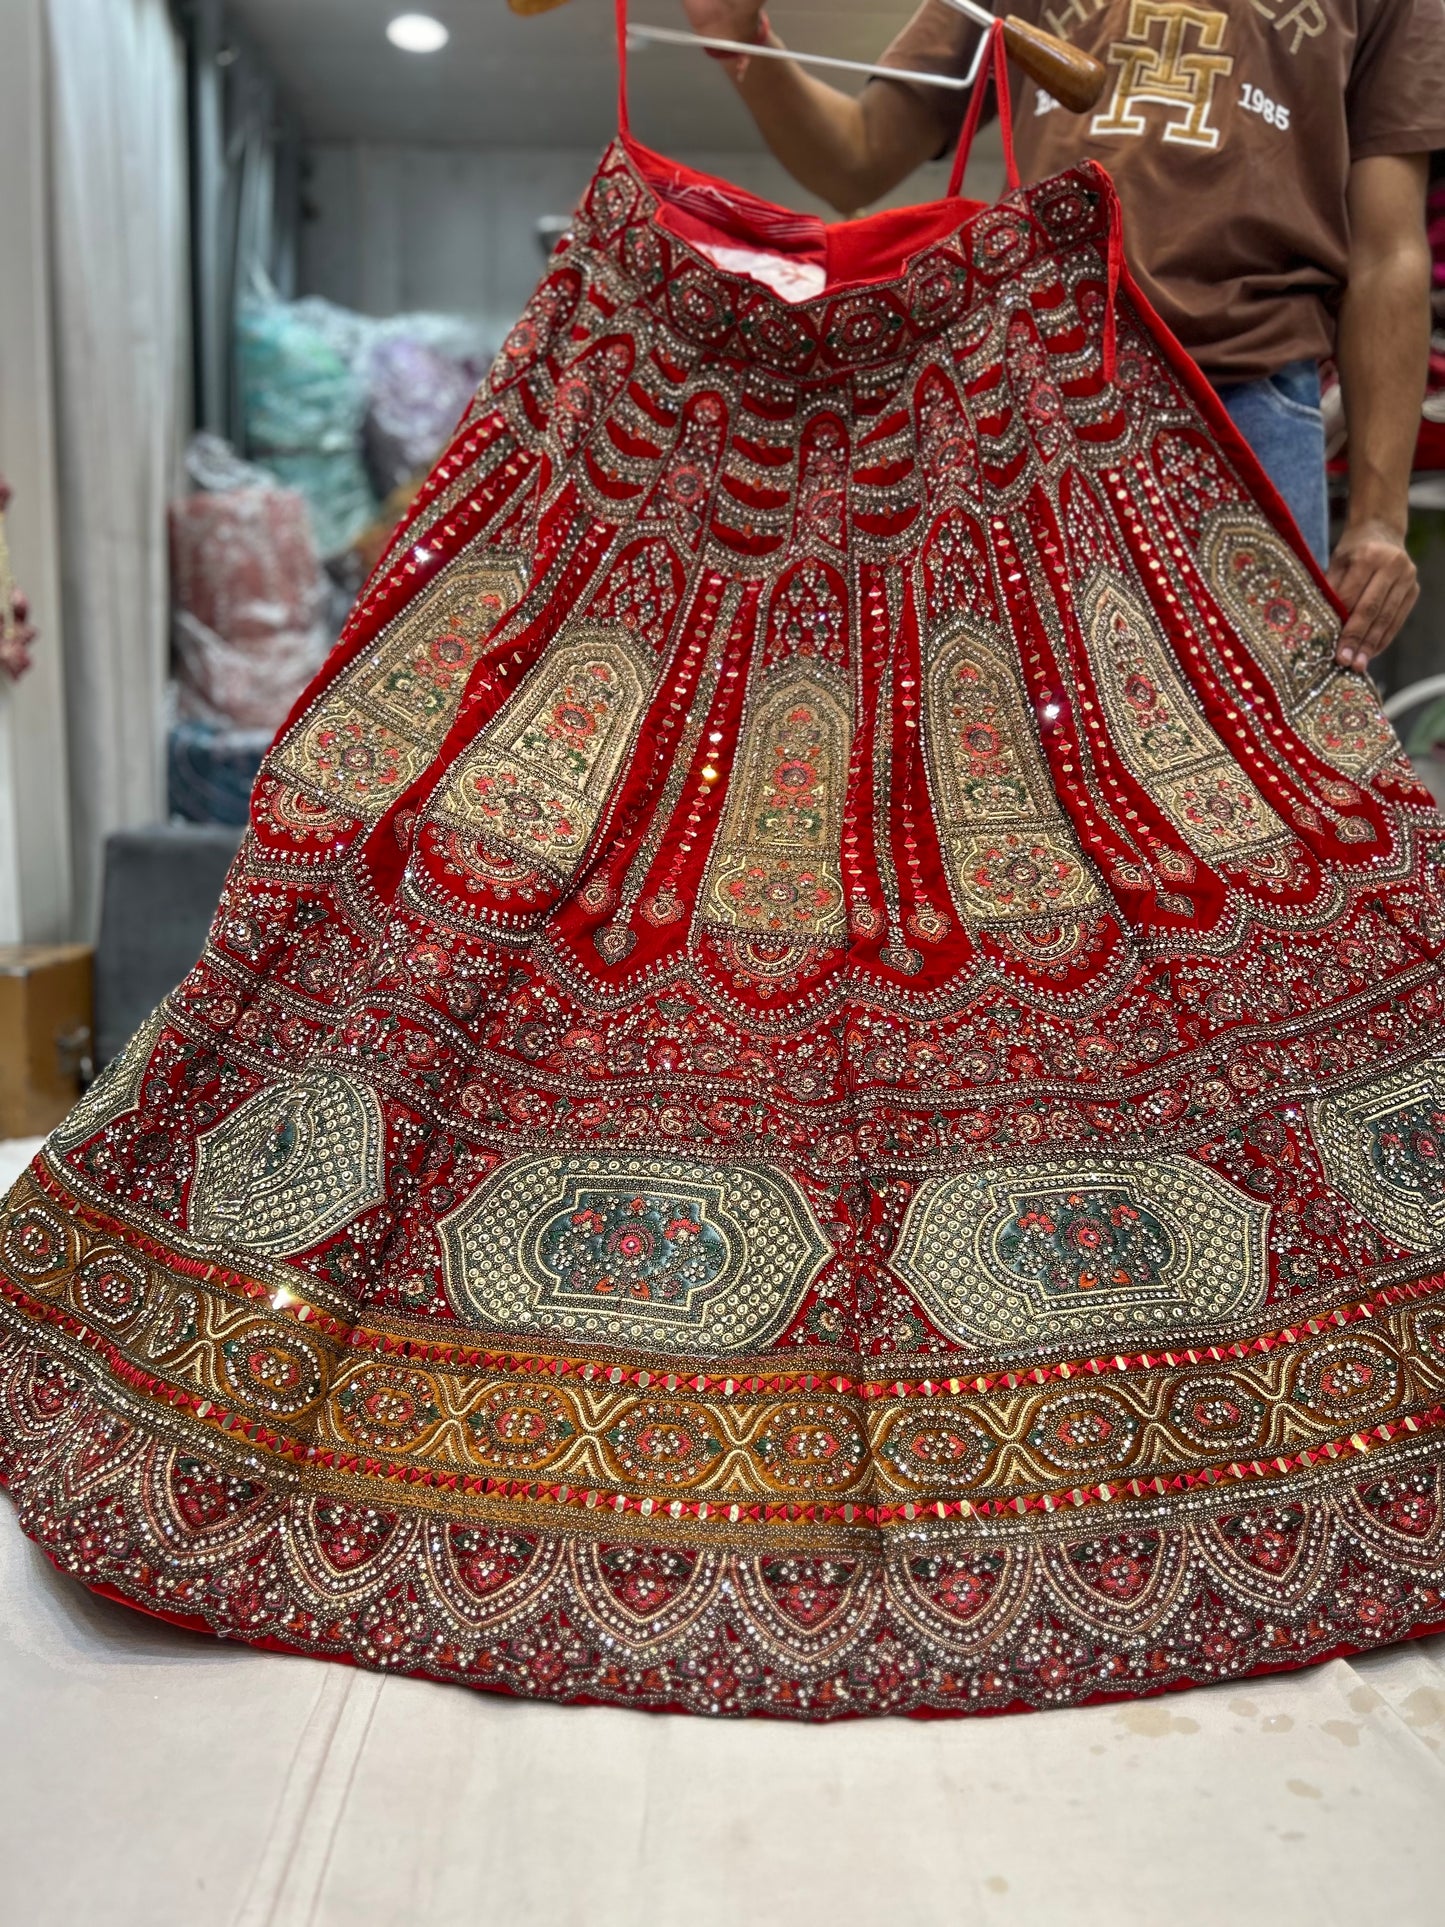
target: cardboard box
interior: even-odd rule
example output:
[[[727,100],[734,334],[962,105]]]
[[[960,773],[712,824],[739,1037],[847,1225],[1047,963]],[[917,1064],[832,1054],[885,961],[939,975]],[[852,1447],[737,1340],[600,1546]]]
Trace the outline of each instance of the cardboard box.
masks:
[[[93,950],[86,945],[0,946],[0,1138],[25,1138],[45,1135],[64,1118],[79,1096],[91,1055],[93,1020]]]

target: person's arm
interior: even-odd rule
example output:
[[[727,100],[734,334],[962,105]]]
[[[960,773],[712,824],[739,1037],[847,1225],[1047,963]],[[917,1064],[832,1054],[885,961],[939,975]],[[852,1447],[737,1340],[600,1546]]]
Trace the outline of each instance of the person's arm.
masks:
[[[854,99],[818,80],[791,60],[727,60],[741,95],[774,155],[800,184],[846,215],[877,200],[937,151],[941,128],[905,89],[891,84],[869,85]],[[761,8],[757,0],[683,0],[688,20],[698,33],[751,44],[758,41]],[[775,34],[767,33],[767,45],[782,46]]]
[[[1360,670],[1393,640],[1419,596],[1416,568],[1405,547],[1411,465],[1418,434],[1428,358],[1431,259],[1423,220],[1428,158],[1423,155],[1381,155],[1360,159],[1351,166],[1347,190],[1350,231],[1348,278],[1338,321],[1337,356],[1348,436],[1349,490],[1346,526],[1329,564],[1328,578],[1349,612],[1336,652],[1339,663]]]

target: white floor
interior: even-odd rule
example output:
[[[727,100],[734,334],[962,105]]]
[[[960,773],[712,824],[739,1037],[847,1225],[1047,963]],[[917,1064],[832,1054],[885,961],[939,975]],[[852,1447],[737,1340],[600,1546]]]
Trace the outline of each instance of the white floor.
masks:
[[[815,1927],[850,1922],[920,1927],[1440,1927],[1445,1920],[1445,1638],[1362,1661],[1128,1706],[974,1722],[873,1722],[823,1729],[537,1707],[236,1648],[189,1635],[97,1599],[52,1571],[0,1510],[0,1927],[190,1927],[488,1927],[672,1927]],[[18,1165],[0,1146],[0,1182]]]

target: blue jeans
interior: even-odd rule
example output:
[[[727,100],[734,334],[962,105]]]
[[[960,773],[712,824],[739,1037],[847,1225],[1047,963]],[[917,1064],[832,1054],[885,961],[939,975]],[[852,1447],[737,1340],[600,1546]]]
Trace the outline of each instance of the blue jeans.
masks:
[[[1218,394],[1236,426],[1291,511],[1309,546],[1323,568],[1329,554],[1329,523],[1325,468],[1325,441],[1317,364],[1309,358],[1292,362],[1265,379],[1219,387]]]

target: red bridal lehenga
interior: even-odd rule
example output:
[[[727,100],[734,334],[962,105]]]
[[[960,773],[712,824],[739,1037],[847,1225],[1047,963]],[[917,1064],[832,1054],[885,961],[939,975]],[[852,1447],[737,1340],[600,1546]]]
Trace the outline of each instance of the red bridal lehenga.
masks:
[[[1295,530],[1198,375],[1131,288],[1108,178],[1089,163],[985,207],[952,200],[826,230],[661,160],[624,136],[606,153],[561,250],[328,664],[276,741],[203,959],[52,1138],[11,1197],[1,1229],[0,1458],[24,1528],[63,1570],[119,1600],[232,1638],[550,1699],[798,1717],[999,1711],[1129,1695],[1303,1664],[1445,1623],[1445,833],[1365,683],[1332,665],[1338,615]],[[734,248],[827,285],[800,303],[725,265]]]

